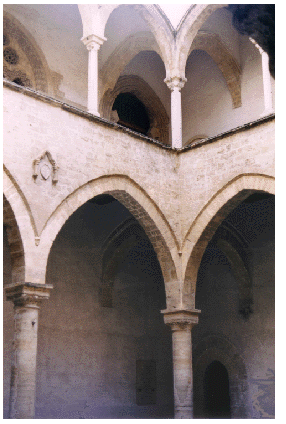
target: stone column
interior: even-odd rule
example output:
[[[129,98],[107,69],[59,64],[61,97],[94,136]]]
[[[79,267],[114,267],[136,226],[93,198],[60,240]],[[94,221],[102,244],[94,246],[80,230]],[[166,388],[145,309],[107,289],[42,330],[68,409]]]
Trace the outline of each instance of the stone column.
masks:
[[[40,302],[45,299],[49,299],[49,293],[53,286],[49,285],[26,283],[17,283],[5,287],[6,295],[6,299],[14,302],[14,330],[13,351],[11,373],[10,398],[10,408],[9,417],[13,419],[30,419],[34,418],[35,408],[35,396],[37,345],[38,319],[38,313]]]
[[[264,108],[265,106],[264,114],[266,115],[272,113],[273,113],[272,95],[271,82],[271,77],[269,69],[269,58],[268,54],[264,51],[263,50],[261,54],[262,60],[263,84],[264,92]]]
[[[269,69],[269,57],[267,53],[250,37],[250,40],[255,46],[258,50],[261,56],[262,64],[263,85],[264,97],[264,112],[263,110],[262,116],[264,116],[273,113],[272,88],[271,90],[271,77]]]
[[[182,148],[182,117],[181,94],[181,88],[183,88],[185,83],[188,80],[185,78],[174,77],[164,80],[167,85],[171,91],[171,121],[172,143],[172,147],[177,148]]]
[[[81,39],[87,48],[89,52],[88,67],[88,111],[96,116],[100,116],[98,109],[98,52],[101,46],[106,39],[93,34],[89,36]]]
[[[174,392],[175,414],[175,419],[186,419],[193,418],[193,384],[192,361],[192,346],[191,331],[193,326],[198,323],[198,318],[199,310],[190,310],[170,311],[166,310],[161,312],[164,314],[164,322],[171,327],[172,333],[173,357]]]

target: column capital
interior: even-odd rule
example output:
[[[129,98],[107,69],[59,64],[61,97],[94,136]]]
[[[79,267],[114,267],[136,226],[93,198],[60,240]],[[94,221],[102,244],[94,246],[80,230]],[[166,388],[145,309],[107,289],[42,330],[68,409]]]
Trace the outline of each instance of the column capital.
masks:
[[[175,77],[165,78],[164,81],[172,92],[175,88],[179,90],[184,87],[184,86],[187,81],[188,80],[184,77],[173,76]]]
[[[29,307],[38,308],[42,300],[48,299],[50,295],[50,292],[53,287],[52,285],[23,282],[19,282],[21,283],[16,283],[9,285],[5,287],[6,299],[13,301],[15,306],[25,307]]]
[[[188,330],[190,331],[195,324],[198,324],[198,319],[199,313],[202,311],[194,309],[192,310],[188,309],[184,309],[186,310],[174,310],[176,311],[164,310],[160,312],[164,314],[164,320],[165,324],[170,325],[172,331],[183,331]]]
[[[89,50],[94,50],[92,49],[99,50],[100,48],[100,47],[103,43],[103,42],[107,40],[105,37],[100,37],[94,34],[89,35],[89,36],[81,38],[81,40],[87,48]]]

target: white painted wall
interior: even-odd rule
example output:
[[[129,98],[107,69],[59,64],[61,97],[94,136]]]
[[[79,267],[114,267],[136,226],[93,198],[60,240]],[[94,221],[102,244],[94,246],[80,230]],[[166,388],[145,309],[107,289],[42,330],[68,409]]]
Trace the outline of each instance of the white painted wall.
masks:
[[[242,106],[238,108],[233,108],[232,103],[231,96],[224,78],[216,64],[209,55],[202,51],[193,51],[189,57],[187,63],[186,72],[187,82],[182,91],[183,125],[183,144],[187,143],[191,138],[197,135],[204,134],[210,137],[252,121],[258,119],[263,112],[264,108],[263,85],[262,76],[261,57],[258,51],[246,36],[241,38],[240,50],[241,54],[241,88]]]

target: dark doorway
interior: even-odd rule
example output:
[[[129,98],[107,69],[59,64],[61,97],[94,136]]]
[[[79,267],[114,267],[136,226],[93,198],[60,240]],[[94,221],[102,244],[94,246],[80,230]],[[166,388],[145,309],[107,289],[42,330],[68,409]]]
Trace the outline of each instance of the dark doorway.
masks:
[[[204,381],[204,392],[205,416],[208,418],[231,418],[230,409],[229,382],[228,373],[225,367],[218,361],[213,361],[207,368],[205,372]]]

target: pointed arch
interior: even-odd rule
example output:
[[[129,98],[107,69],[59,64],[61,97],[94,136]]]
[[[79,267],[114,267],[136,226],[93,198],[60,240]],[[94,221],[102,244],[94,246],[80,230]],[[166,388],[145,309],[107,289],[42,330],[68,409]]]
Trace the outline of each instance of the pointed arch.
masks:
[[[184,306],[189,307],[194,307],[195,303],[195,298],[197,275],[203,254],[209,242],[212,238],[221,223],[234,208],[251,194],[257,191],[274,194],[274,177],[258,174],[244,174],[236,177],[225,185],[213,195],[209,201],[197,216],[184,239],[182,252],[184,282],[183,286],[182,299]]]
[[[160,99],[149,85],[149,84],[139,77],[135,75],[126,75],[119,78],[113,90],[108,90],[103,96],[100,107],[100,114],[107,119],[111,119],[112,107],[117,96],[121,93],[130,93],[135,95],[144,105],[147,111],[150,122],[150,133],[154,129],[158,130],[158,138],[162,143],[169,144],[169,118],[165,109],[165,108]]]
[[[177,30],[176,43],[176,50],[175,55],[173,59],[173,66],[171,71],[172,75],[171,76],[179,75],[181,77],[185,77],[185,69],[188,56],[193,42],[199,30],[203,24],[215,10],[225,6],[226,5],[206,4],[193,4],[185,15],[185,16]]]
[[[166,299],[167,307],[177,303],[179,297],[178,286],[176,283],[178,279],[178,244],[174,234],[165,218],[157,206],[140,186],[128,177],[120,175],[112,175],[110,176],[104,176],[90,182],[80,187],[72,193],[60,204],[47,221],[41,235],[40,247],[43,253],[41,265],[41,269],[46,270],[49,253],[53,243],[57,235],[68,218],[81,206],[87,201],[100,194],[108,194],[112,196],[125,206],[140,224],[148,237],[156,253],[160,265],[164,280],[167,300]],[[40,280],[45,281],[44,270]]]
[[[59,74],[50,70],[45,57],[41,49],[32,35],[17,19],[8,12],[4,11],[3,22],[3,32],[15,40],[26,56],[30,65],[32,72],[32,79],[35,81],[35,85],[34,89],[48,94],[58,94],[58,88],[61,78]],[[24,70],[15,71],[15,76],[25,75]],[[6,77],[11,80],[14,74],[10,74],[8,69]]]
[[[174,37],[172,29],[168,20],[165,15],[158,6],[150,4],[133,4],[132,6],[147,23],[155,38],[160,50],[160,55],[162,58],[166,68],[166,72],[168,75],[168,67],[170,66],[172,55],[172,50],[174,42]],[[81,15],[83,27],[83,38],[84,38],[92,34],[96,34],[102,38],[104,37],[105,29],[106,25],[111,14],[116,8],[124,6],[123,4],[101,5],[83,5],[79,4],[78,6]]]
[[[28,278],[27,270],[33,268],[32,261],[29,254],[35,247],[35,240],[36,230],[35,223],[23,194],[14,180],[7,170],[4,169],[3,176],[3,183],[4,199],[3,203],[4,211],[4,225],[6,226],[12,264],[12,282],[22,282],[29,281]]]

